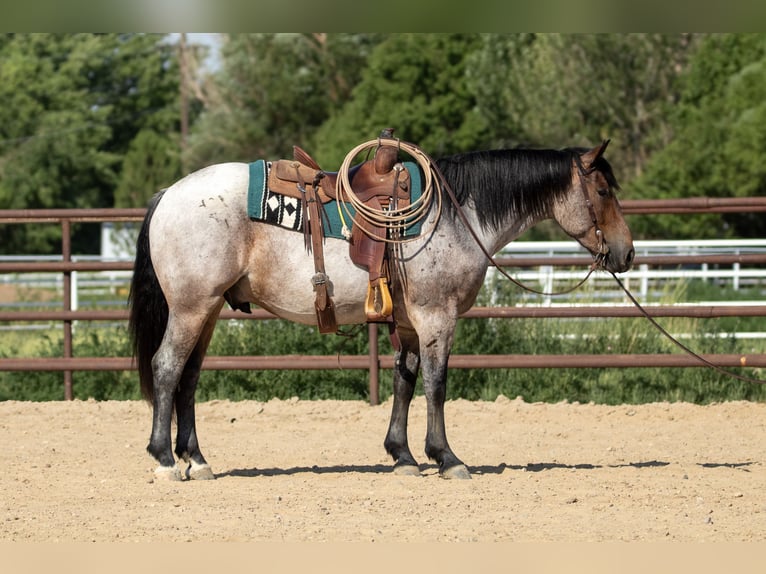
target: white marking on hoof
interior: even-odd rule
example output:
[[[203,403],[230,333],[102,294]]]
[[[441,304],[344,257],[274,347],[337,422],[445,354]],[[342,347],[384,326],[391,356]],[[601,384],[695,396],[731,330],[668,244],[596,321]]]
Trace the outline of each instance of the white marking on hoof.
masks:
[[[470,473],[465,465],[459,464],[461,465],[456,465],[447,469],[441,474],[442,478],[449,479],[457,479],[462,480],[471,479]]]
[[[400,476],[421,476],[421,474],[418,466],[414,465],[398,465],[393,467],[393,473]]]
[[[155,478],[159,480],[168,481],[181,481],[182,477],[181,472],[177,465],[173,465],[172,467],[158,466],[154,471]]]
[[[186,478],[192,480],[212,480],[216,478],[211,468],[208,464],[200,464],[190,461],[190,463],[186,470]]]

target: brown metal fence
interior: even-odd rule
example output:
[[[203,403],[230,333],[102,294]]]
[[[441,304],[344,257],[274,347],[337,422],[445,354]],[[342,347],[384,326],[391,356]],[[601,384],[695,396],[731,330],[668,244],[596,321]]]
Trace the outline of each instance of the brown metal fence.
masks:
[[[77,371],[130,370],[136,368],[130,357],[74,357],[72,351],[72,321],[126,321],[128,316],[127,310],[72,310],[71,305],[72,273],[78,271],[131,271],[133,262],[72,261],[71,244],[71,227],[73,223],[127,222],[142,221],[145,209],[55,209],[51,210],[0,210],[0,224],[30,224],[49,223],[60,224],[62,229],[62,261],[0,262],[0,273],[58,272],[63,274],[63,306],[62,310],[0,312],[0,322],[31,321],[60,321],[63,326],[64,341],[63,358],[0,358],[0,371],[62,371],[64,378],[64,393],[67,400],[73,399],[72,372]],[[454,355],[450,357],[449,368],[532,368],[689,367],[702,365],[696,359],[684,354],[594,354],[585,355]],[[379,400],[379,370],[393,368],[393,357],[378,355],[378,326],[368,325],[369,354],[349,356],[210,356],[205,359],[203,369],[227,370],[238,369],[295,369],[300,370],[357,369],[369,371],[370,403],[377,404]],[[748,198],[692,198],[673,200],[626,200],[622,202],[625,215],[673,213],[677,214],[751,212],[766,212],[766,197]],[[633,307],[578,306],[574,307],[474,307],[464,314],[465,318],[639,317],[641,313]],[[654,306],[650,310],[654,317],[695,317],[766,316],[766,306],[711,305],[690,307]],[[694,256],[670,255],[637,257],[635,265],[733,264],[737,263],[766,264],[766,254],[719,254]],[[590,259],[583,257],[501,257],[497,260],[503,266],[528,267],[544,265],[589,265]],[[766,354],[709,354],[704,359],[722,367],[766,367]],[[275,319],[274,315],[256,308],[251,316],[227,310],[221,312],[220,319]]]

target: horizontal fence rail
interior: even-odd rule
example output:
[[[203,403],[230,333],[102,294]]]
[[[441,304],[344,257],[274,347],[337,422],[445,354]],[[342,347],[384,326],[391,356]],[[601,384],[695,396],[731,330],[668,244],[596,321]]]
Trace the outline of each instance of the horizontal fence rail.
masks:
[[[548,307],[527,306],[523,307],[474,307],[459,316],[463,318],[480,319],[501,318],[571,318],[594,317],[617,318],[644,317],[635,306],[619,305],[602,306],[596,305]],[[650,305],[645,307],[653,317],[676,317],[709,318],[755,316],[766,316],[766,305],[685,305]],[[81,310],[59,311],[50,311],[22,311],[0,312],[0,322],[23,321],[127,321],[129,312],[120,310]],[[274,314],[261,309],[253,309],[251,314],[225,310],[220,313],[218,320],[260,320],[279,319]]]
[[[133,271],[133,261],[2,261],[0,265],[0,273],[29,273],[86,271]],[[766,264],[766,253],[760,254],[660,255],[636,256],[634,265],[686,265],[707,263],[712,264]],[[494,258],[499,265],[510,267],[536,267],[541,265],[562,266],[579,266],[586,267],[592,263],[592,258],[585,256],[556,256],[532,257],[502,256]],[[0,209],[0,225],[3,222]]]
[[[136,369],[131,357],[74,357],[72,351],[72,324],[77,321],[127,321],[128,310],[84,310],[72,308],[72,274],[77,272],[132,271],[133,261],[95,261],[73,260],[71,249],[71,223],[138,222],[144,218],[145,209],[47,209],[43,210],[0,210],[0,224],[59,224],[62,228],[62,253],[59,261],[24,260],[0,261],[0,274],[19,273],[62,273],[63,309],[34,311],[0,311],[0,322],[62,322],[64,330],[64,356],[49,358],[0,358],[0,371],[60,371],[64,373],[64,397],[69,400],[73,398],[72,371],[119,371]],[[703,365],[698,359],[682,353],[667,354],[519,355],[454,355],[450,357],[449,368],[614,368],[654,366],[659,367],[694,367]],[[300,370],[357,369],[369,371],[370,402],[375,405],[379,400],[379,369],[393,369],[393,356],[378,356],[378,334],[376,324],[368,327],[370,355],[338,356],[307,356],[303,355],[206,357],[202,368],[207,370],[292,369]],[[766,212],[766,197],[748,198],[692,198],[673,200],[626,200],[621,203],[626,215],[761,212]],[[510,318],[642,317],[641,312],[633,306],[610,304],[601,305],[491,307],[474,307],[461,316],[474,319]],[[766,249],[761,253],[740,253],[641,255],[638,248],[634,267],[700,265],[766,265]],[[703,318],[745,316],[766,316],[766,305],[753,304],[749,305],[654,305],[646,307],[653,317],[688,317]],[[500,266],[523,267],[558,266],[587,267],[592,260],[579,254],[568,256],[519,256],[500,254],[496,259]],[[766,354],[715,354],[702,356],[706,360],[721,367],[766,367]],[[262,309],[254,309],[252,314],[223,310],[219,320],[239,319],[269,320],[277,317]]]
[[[582,354],[540,355],[505,354],[501,355],[450,355],[448,367],[457,369],[516,368],[600,368],[651,367],[701,367],[705,365],[696,358],[686,354]],[[203,370],[293,370],[370,369],[370,361],[367,355],[332,356],[288,355],[260,356],[207,356],[202,365]],[[14,371],[118,371],[136,369],[133,360],[127,357],[89,358],[40,358],[31,363],[28,359],[2,359],[3,370]],[[721,367],[766,367],[766,354],[702,354],[703,358]],[[394,358],[386,355],[378,357],[377,364],[380,369],[393,369]]]

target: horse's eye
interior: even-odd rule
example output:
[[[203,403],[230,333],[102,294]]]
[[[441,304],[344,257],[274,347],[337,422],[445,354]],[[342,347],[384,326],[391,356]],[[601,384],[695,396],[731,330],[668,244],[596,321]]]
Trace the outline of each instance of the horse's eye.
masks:
[[[596,190],[600,197],[606,197],[609,193],[609,189],[607,188],[600,188]]]

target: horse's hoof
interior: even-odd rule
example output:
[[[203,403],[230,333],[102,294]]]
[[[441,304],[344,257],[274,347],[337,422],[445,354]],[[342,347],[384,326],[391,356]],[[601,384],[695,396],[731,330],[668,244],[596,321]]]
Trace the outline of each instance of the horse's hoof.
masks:
[[[421,476],[419,467],[416,465],[408,465],[404,464],[394,466],[393,473],[400,476]]]
[[[455,479],[464,480],[471,479],[470,473],[464,464],[459,464],[446,469],[441,473],[441,477],[447,479]]]
[[[162,466],[158,466],[154,471],[155,479],[163,481],[181,481],[182,477],[181,472],[177,465],[174,465],[170,467]]]
[[[190,480],[212,480],[216,478],[212,470],[208,464],[196,464],[192,460],[186,470],[186,477]]]

